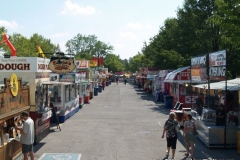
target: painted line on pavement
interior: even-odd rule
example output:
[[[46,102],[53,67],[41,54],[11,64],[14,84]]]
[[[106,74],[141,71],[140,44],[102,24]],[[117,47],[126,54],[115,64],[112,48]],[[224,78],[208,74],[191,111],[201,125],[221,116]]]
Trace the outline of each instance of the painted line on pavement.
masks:
[[[45,153],[38,159],[41,160],[80,160],[81,158],[81,154],[65,153]]]
[[[159,121],[158,124],[162,127],[163,127],[161,123]]]

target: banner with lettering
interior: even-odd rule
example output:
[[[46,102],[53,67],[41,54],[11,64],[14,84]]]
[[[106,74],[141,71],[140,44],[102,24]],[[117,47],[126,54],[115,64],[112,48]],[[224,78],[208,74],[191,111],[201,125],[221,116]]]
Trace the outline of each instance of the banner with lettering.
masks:
[[[98,57],[100,58],[95,57],[91,57],[93,58],[90,60],[90,67],[104,66],[103,65],[103,57]]]
[[[191,77],[192,81],[206,81],[207,79],[207,72],[206,59],[206,55],[202,55],[204,56],[200,56],[191,58]]]
[[[209,54],[209,72],[210,80],[221,81],[221,80],[225,80],[226,78],[226,50],[221,50],[223,51],[220,51],[212,53]]]

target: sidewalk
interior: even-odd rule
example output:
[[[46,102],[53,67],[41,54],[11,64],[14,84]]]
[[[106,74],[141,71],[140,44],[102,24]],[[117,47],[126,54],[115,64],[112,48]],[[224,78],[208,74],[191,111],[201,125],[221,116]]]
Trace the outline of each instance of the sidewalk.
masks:
[[[161,138],[164,124],[168,116],[170,110],[165,108],[164,107],[163,103],[155,102],[155,98],[151,95],[129,84],[125,85],[121,82],[118,86],[113,82],[110,86],[106,87],[104,91],[92,99],[90,103],[85,105],[79,112],[65,122],[61,124],[62,131],[59,131],[53,123],[51,128],[51,132],[48,136],[35,146],[35,156],[37,160],[45,153],[62,153],[60,154],[68,153],[81,154],[81,160],[155,160],[166,159],[165,153],[166,149],[166,140]],[[237,153],[237,149],[230,149],[226,150],[222,149],[208,149],[200,140],[196,140],[195,157],[197,159],[240,159],[240,157]],[[175,159],[191,159],[184,156],[185,150],[185,145],[180,132],[179,134]]]

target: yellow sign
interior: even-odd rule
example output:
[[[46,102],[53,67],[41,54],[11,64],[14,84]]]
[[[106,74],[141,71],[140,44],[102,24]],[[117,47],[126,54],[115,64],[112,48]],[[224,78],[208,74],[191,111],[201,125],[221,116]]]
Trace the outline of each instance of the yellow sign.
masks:
[[[10,89],[13,96],[17,96],[18,92],[18,79],[16,74],[14,73],[13,72],[10,78]]]
[[[96,67],[97,65],[97,61],[91,60],[90,61],[90,67]]]

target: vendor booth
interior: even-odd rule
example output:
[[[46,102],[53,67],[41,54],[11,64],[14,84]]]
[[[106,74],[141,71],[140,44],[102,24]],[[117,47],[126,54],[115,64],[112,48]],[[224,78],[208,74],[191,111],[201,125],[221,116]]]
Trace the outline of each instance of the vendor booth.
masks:
[[[46,104],[46,102],[44,98],[48,93],[47,91],[43,90],[42,89],[42,83],[45,82],[49,82],[50,80],[50,72],[51,72],[48,68],[49,63],[49,59],[40,58],[36,57],[15,57],[5,58],[1,57],[0,60],[1,64],[0,65],[1,76],[4,77],[10,77],[13,72],[19,77],[22,77],[22,81],[24,86],[29,86],[30,88],[29,94],[31,95],[30,98],[29,104],[30,108],[30,115],[33,120],[34,120],[35,126],[35,143],[37,143],[47,136],[50,130],[50,118],[52,114],[51,110],[48,105],[44,105]]]
[[[59,122],[61,123],[65,122],[68,118],[72,116],[77,112],[79,111],[79,93],[78,95],[79,87],[78,89],[79,85],[77,83],[61,82],[45,82],[41,84],[43,85],[43,87],[50,90],[50,101],[52,102],[55,109],[56,110],[57,110]]]
[[[23,85],[22,79],[19,77],[14,73],[12,73],[8,78],[4,78],[0,84],[0,106],[1,104],[0,111],[0,159],[3,160],[10,160],[8,159],[14,160],[21,159],[23,158],[22,151],[22,145],[20,141],[21,133],[20,131],[15,129],[15,127],[20,126],[24,123],[23,122],[20,117],[21,117],[21,113],[24,111],[29,111],[30,107],[30,93],[29,86],[27,85]]]
[[[226,83],[225,81],[222,81],[218,82],[210,83],[210,100],[209,107],[204,108],[203,111],[202,115],[198,121],[199,126],[198,133],[199,131],[198,137],[206,146],[211,147],[224,147],[224,130],[225,126],[218,123],[218,119],[217,118],[219,111],[219,110],[218,106],[221,104],[225,104],[225,96]],[[231,110],[227,111],[223,111],[226,112],[226,147],[236,147],[237,145],[237,132],[240,128],[239,127],[239,99],[240,83],[240,79],[238,78],[231,80],[227,80],[227,87],[228,93],[232,95],[233,100],[232,102],[232,106]],[[208,88],[208,84],[201,84],[199,85],[194,85],[193,87],[198,90],[204,92],[202,93],[206,93]],[[226,99],[228,99],[228,95],[227,93],[227,97]],[[205,94],[205,100],[207,97]]]
[[[81,79],[82,88],[82,92],[84,97],[84,103],[90,103],[90,89],[89,91],[90,87],[90,64],[89,60],[76,60],[75,63],[76,64],[76,68],[75,72],[84,75],[85,79]]]
[[[85,75],[83,74],[77,73],[73,73],[61,74],[51,73],[50,76],[50,81],[53,82],[66,82],[78,84],[76,86],[77,90],[78,88],[77,92],[79,96],[79,107],[81,108],[83,106],[84,102],[84,93],[82,93],[82,89],[83,85],[82,85],[81,81],[85,79]]]
[[[165,95],[170,93],[170,83],[164,83],[165,77],[168,76],[166,75],[172,71],[170,70],[161,70],[155,78],[154,84],[154,88],[153,95],[154,95],[156,100],[163,102],[163,97],[162,97],[165,93]]]
[[[192,108],[192,104],[196,103],[195,102],[195,98],[197,98],[197,96],[196,96],[191,95],[191,91],[190,82],[191,84],[190,75],[190,68],[188,65],[187,67],[183,67],[168,73],[164,81],[165,84],[163,85],[167,86],[170,85],[169,92],[170,95],[173,96],[173,105],[174,107],[177,102],[181,102],[183,105],[182,107],[188,108]],[[165,90],[167,90],[166,87]],[[192,96],[192,98],[190,97]]]

